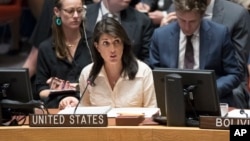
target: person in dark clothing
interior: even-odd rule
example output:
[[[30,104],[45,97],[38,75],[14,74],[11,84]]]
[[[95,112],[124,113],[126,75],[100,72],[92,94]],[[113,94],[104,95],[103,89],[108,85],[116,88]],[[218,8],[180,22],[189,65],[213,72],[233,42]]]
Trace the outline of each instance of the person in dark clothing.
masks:
[[[35,82],[37,94],[39,94],[40,98],[45,101],[45,106],[49,108],[57,108],[60,101],[65,96],[63,95],[52,97],[51,91],[58,90],[75,90],[76,92],[72,94],[77,98],[79,94],[76,87],[78,82],[78,78],[81,71],[84,66],[88,65],[91,61],[91,56],[85,36],[83,27],[82,26],[83,20],[84,20],[82,15],[85,13],[85,9],[83,7],[83,0],[55,0],[54,14],[52,20],[52,37],[42,42],[39,46],[37,65],[36,80]]]

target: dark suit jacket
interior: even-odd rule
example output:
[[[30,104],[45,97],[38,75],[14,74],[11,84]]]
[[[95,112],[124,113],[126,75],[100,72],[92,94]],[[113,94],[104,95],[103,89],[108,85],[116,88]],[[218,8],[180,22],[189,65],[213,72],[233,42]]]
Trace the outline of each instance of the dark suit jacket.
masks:
[[[128,8],[120,12],[121,23],[127,33],[129,37],[132,42],[133,48],[133,50],[135,54],[138,58],[146,63],[148,63],[146,61],[149,56],[149,48],[151,39],[154,29],[152,22],[146,15],[139,12],[133,8],[132,7],[128,7]],[[92,37],[92,35],[96,22],[98,15],[100,4],[98,3],[99,4],[94,4],[88,5],[87,9],[86,18],[86,26],[88,37]]]
[[[229,30],[231,37],[232,42],[234,46],[236,49],[236,55],[237,59],[240,64],[239,68],[246,72],[246,67],[247,61],[250,65],[250,57],[248,62],[248,60],[250,49],[250,34],[249,36],[250,30],[250,17],[248,11],[241,6],[232,2],[225,0],[215,0],[213,11],[213,15],[212,20],[213,21],[217,23],[225,25]],[[169,8],[169,12],[171,12],[175,11],[174,6],[172,3],[170,10]]]
[[[239,85],[242,77],[242,71],[239,69],[237,61],[235,57],[235,52],[231,42],[229,34],[226,27],[207,20],[203,20],[200,27],[200,59],[199,57],[200,65],[200,69],[214,70],[217,78],[217,85],[219,97],[221,101],[226,102],[233,106],[234,104],[232,99],[228,100],[228,97],[232,97],[232,89]],[[166,26],[161,27],[155,30],[152,39],[150,54],[150,59],[151,67],[178,68],[179,48],[179,40],[180,28],[177,22],[173,22]]]
[[[157,4],[158,0],[131,0],[130,5],[130,6],[135,7],[136,4],[140,2],[143,2],[150,6],[151,10],[150,8],[151,11],[156,9],[157,8]]]
[[[163,0],[164,2],[164,3],[163,7],[158,7],[158,10],[162,10],[165,11],[163,10],[168,11],[172,3],[173,3],[172,0]]]
[[[248,58],[250,49],[250,34],[249,36],[250,30],[250,17],[246,9],[245,9],[241,6],[232,2],[225,0],[215,0],[213,11],[213,14],[212,21],[222,24],[228,27],[231,36],[232,42],[237,51],[236,54],[238,61],[241,63],[241,67],[244,71],[245,69]]]

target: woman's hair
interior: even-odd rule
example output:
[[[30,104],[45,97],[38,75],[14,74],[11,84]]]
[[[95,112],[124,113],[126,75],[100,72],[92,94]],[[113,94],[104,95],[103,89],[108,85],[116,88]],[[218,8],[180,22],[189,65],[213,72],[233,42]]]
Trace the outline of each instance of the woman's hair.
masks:
[[[112,36],[117,37],[121,39],[123,45],[122,64],[123,68],[122,69],[122,73],[124,74],[123,78],[124,77],[128,76],[130,80],[133,80],[138,70],[138,65],[135,57],[132,51],[132,47],[131,42],[126,32],[119,22],[113,18],[107,17],[97,23],[95,27],[92,40],[91,49],[93,57],[93,66],[88,79],[92,86],[93,84],[94,86],[94,81],[97,76],[99,73],[104,63],[104,61],[100,54],[94,45],[95,42],[99,42],[100,38],[103,34],[108,34]]]
[[[183,11],[181,12],[190,11],[194,11],[199,12],[202,16],[205,12],[207,7],[207,0],[174,0],[175,10],[178,11]]]
[[[56,56],[61,59],[66,58],[68,54],[68,52],[65,41],[65,35],[63,31],[62,26],[60,26],[56,25],[56,18],[57,18],[55,14],[54,14],[52,18],[52,33],[53,45],[55,48]],[[58,8],[60,11],[62,8],[62,0],[55,0],[55,4],[54,6]],[[81,22],[80,27],[80,32],[82,36],[83,34],[82,35],[83,32],[83,26]],[[84,4],[84,0],[80,0],[82,1],[82,4]]]

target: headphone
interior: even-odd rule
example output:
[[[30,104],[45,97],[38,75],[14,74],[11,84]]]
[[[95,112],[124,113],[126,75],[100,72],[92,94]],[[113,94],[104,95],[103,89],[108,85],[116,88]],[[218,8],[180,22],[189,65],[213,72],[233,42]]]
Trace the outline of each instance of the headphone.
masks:
[[[88,43],[86,31],[85,24],[86,23],[82,22],[84,34],[86,44],[88,48],[91,58],[91,59],[93,63],[93,58],[92,53],[89,46],[89,43]],[[83,5],[83,9],[84,9],[82,14],[82,18],[85,19],[86,17],[86,15],[87,11],[86,13],[87,7],[86,5]]]
[[[83,9],[84,9],[82,14],[82,18],[85,19],[86,15],[87,6],[85,5],[83,5]]]

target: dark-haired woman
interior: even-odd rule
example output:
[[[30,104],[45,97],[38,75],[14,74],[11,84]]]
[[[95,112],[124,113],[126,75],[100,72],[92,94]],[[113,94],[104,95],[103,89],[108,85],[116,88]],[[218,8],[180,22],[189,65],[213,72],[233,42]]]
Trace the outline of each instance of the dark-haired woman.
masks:
[[[91,48],[93,57],[93,63],[85,67],[82,71],[79,80],[80,89],[82,93],[87,85],[89,84],[86,91],[83,96],[83,98],[80,102],[82,106],[100,106],[123,107],[157,107],[156,97],[155,92],[152,71],[146,64],[138,60],[134,55],[132,51],[131,42],[128,37],[125,31],[118,21],[112,18],[106,18],[97,23],[95,27],[92,40],[92,44]],[[62,109],[68,106],[73,106],[77,105],[75,97],[68,97],[60,102],[60,108]]]

